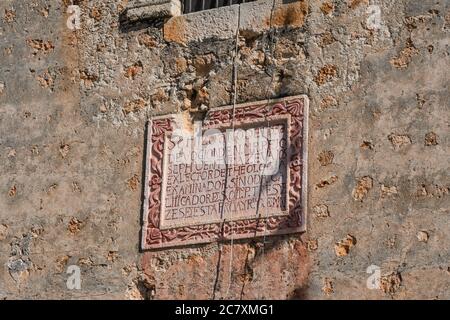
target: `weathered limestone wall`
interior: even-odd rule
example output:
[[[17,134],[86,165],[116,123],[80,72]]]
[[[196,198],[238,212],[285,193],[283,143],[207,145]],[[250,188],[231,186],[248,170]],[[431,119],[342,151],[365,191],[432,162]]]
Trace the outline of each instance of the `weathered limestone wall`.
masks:
[[[149,116],[171,112],[196,115],[199,109],[230,104],[230,99],[237,6],[173,18],[165,23],[126,24],[122,19],[127,0],[4,0],[0,1],[0,218],[0,298],[104,298],[108,299],[225,298],[325,299],[360,298],[376,299],[450,298],[449,131],[450,10],[448,1],[380,0],[369,3],[380,7],[381,27],[373,29],[368,0],[305,0],[277,5],[270,20],[271,0],[242,6],[238,64],[238,103],[291,95],[306,94],[310,97],[309,201],[307,233],[267,238],[264,246],[261,239],[234,242],[232,256],[230,245],[209,244],[143,253],[139,251],[145,121]],[[69,265],[81,266],[82,290],[67,290],[66,270]],[[81,6],[81,29],[72,31],[67,26],[69,4]],[[381,267],[381,289],[370,290],[366,286],[369,265]],[[267,34],[271,23],[275,30],[272,38]]]

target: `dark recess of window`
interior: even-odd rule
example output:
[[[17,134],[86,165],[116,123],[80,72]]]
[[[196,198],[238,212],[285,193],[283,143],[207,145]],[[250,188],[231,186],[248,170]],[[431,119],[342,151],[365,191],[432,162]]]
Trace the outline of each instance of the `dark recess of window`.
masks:
[[[230,6],[234,4],[240,4],[242,3],[256,1],[254,0],[182,0],[183,4],[183,12],[184,14],[201,11],[226,6]]]

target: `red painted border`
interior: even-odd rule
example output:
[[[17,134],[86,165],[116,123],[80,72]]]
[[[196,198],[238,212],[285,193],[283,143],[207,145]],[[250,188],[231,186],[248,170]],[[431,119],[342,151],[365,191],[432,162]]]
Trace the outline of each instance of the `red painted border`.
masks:
[[[256,218],[228,222],[179,227],[164,230],[160,229],[161,189],[163,178],[163,162],[165,135],[173,130],[173,116],[165,116],[152,119],[149,123],[145,187],[145,199],[143,216],[142,249],[147,249],[168,247],[241,238],[248,238],[266,235],[283,234],[306,231],[307,162],[308,98],[304,95],[269,101],[265,101],[236,105],[234,119],[235,123],[249,123],[269,119],[276,116],[289,114],[291,121],[289,130],[290,142],[290,150],[288,200],[289,215]],[[218,125],[231,125],[232,120],[233,108],[229,106],[210,110],[207,115],[204,124],[205,128]]]

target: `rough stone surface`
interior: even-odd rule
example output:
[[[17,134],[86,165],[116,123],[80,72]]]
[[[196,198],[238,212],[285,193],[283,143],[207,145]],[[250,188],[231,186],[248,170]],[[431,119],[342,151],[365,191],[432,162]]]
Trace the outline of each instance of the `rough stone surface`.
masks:
[[[295,19],[278,19],[270,33],[260,23],[270,11],[247,10],[249,25],[243,24],[239,39],[237,103],[301,94],[310,96],[309,211],[318,206],[318,214],[310,213],[305,234],[238,241],[221,245],[217,243],[143,253],[139,251],[139,238],[145,127],[146,117],[171,112],[189,112],[197,118],[204,109],[231,103],[235,16],[226,14],[237,7],[217,9],[223,14],[199,13],[205,24],[190,21],[196,14],[178,17],[164,26],[150,21],[128,25],[122,22],[126,0],[78,0],[81,10],[81,30],[67,29],[67,0],[0,1],[0,227],[0,298],[153,299],[179,298],[374,299],[450,298],[449,154],[448,126],[449,106],[449,55],[450,9],[447,1],[379,0],[381,25],[375,29],[368,25],[367,1],[302,1]],[[81,266],[82,290],[68,290],[66,269],[71,265]],[[379,265],[382,276],[380,290],[366,288],[369,265]],[[349,248],[347,255],[336,255],[335,245],[345,246]],[[224,35],[208,30],[212,24],[222,25]],[[317,185],[333,176],[338,178],[332,183]],[[358,240],[350,248],[347,234]],[[141,66],[137,72],[127,70],[132,66]],[[188,23],[196,27],[183,29]]]
[[[133,22],[141,20],[163,18],[167,18],[181,15],[181,2],[178,0],[151,0],[143,1],[139,0],[135,1],[132,1],[128,3],[126,14],[127,19],[129,22]]]

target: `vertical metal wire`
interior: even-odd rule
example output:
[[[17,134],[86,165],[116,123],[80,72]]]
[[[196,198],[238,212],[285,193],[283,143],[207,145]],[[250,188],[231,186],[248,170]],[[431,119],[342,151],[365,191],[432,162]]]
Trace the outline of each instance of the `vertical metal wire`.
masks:
[[[273,32],[274,32],[273,27],[273,15],[275,10],[276,2],[275,0],[272,1],[272,6],[270,14],[269,28],[268,35],[270,36],[269,43],[269,49],[273,65],[275,63],[273,58],[274,46],[275,42]],[[266,227],[267,223],[266,220],[268,217],[268,209],[266,205],[265,217],[263,213],[263,223],[264,227],[263,232],[263,238],[262,251],[261,260],[264,261],[265,254],[266,238]],[[272,70],[271,81],[270,86],[268,86],[266,91],[267,107],[270,103],[270,91],[272,86],[273,86],[275,74],[275,70]],[[269,120],[266,114],[266,125],[269,129]],[[268,193],[268,185],[266,182],[266,196]],[[266,161],[267,163],[268,154],[266,156]],[[261,300],[263,297],[261,294]],[[286,204],[287,206],[290,204]],[[265,111],[268,112],[269,110]],[[260,291],[263,292],[263,290]],[[261,284],[262,286],[262,281]]]
[[[233,98],[232,121],[232,127],[233,137],[234,139],[235,121],[235,115],[237,99],[237,92],[238,78],[237,65],[239,46],[239,35],[241,14],[240,5],[238,7],[238,18],[236,30],[235,41],[235,50],[233,60],[233,72],[232,76],[233,84]],[[234,243],[233,230],[233,210],[231,210],[230,213],[230,254],[229,269],[228,286],[225,294],[225,298],[228,297],[229,291],[231,287],[232,278],[233,256],[233,247]]]

